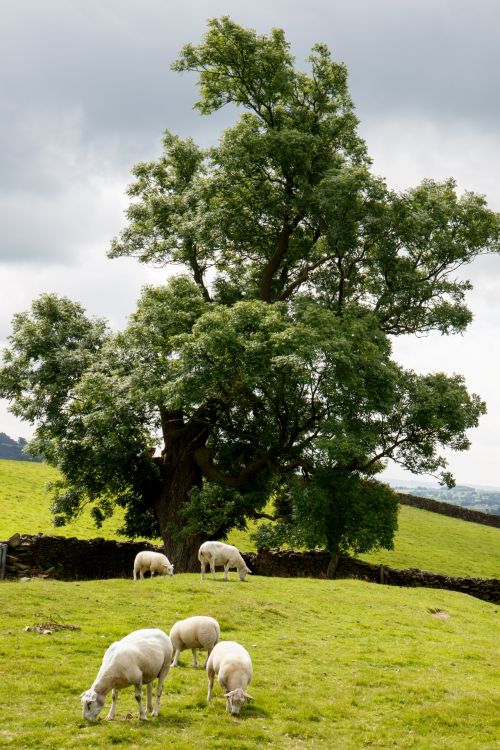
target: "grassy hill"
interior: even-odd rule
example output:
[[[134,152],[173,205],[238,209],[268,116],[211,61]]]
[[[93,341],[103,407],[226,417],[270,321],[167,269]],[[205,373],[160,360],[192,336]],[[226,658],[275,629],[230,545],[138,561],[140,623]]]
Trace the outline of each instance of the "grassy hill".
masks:
[[[101,529],[96,528],[88,510],[84,511],[78,519],[69,525],[55,529],[52,523],[52,515],[50,509],[50,496],[46,488],[48,482],[55,481],[59,476],[58,472],[45,464],[10,460],[0,460],[0,539],[4,539],[16,532],[34,534],[40,532],[84,539],[100,536],[111,539],[125,539],[115,531],[120,526],[122,515],[117,513],[114,518],[106,521]]]
[[[197,746],[212,750],[293,750],[387,748],[486,750],[498,748],[498,651],[493,646],[498,615],[494,606],[460,594],[424,589],[399,589],[350,580],[275,579],[256,577],[242,584],[236,579],[200,582],[199,575],[182,574],[169,579],[148,579],[138,584],[126,579],[72,583],[35,579],[27,583],[7,582],[0,586],[5,596],[0,612],[0,656],[3,678],[0,682],[0,740],[4,748],[108,748],[118,745],[137,750],[187,750]],[[222,692],[216,684],[212,704],[206,705],[206,673],[191,667],[191,652],[182,652],[180,668],[172,669],[166,680],[159,718],[139,723],[132,687],[119,693],[116,721],[88,725],[82,721],[79,694],[91,685],[108,644],[139,627],[159,626],[168,632],[175,620],[197,613],[215,616],[221,624],[223,639],[237,640],[247,647],[253,660],[254,678],[249,690],[255,701],[244,706],[239,719],[228,716]],[[22,628],[54,617],[82,628],[39,635]],[[105,717],[111,701],[109,695],[101,717]]]
[[[399,516],[399,526],[393,551],[380,550],[360,557],[370,562],[379,563],[398,568],[414,567],[457,576],[500,577],[500,530],[464,521],[406,506],[401,506]],[[100,537],[122,539],[116,531],[122,521],[120,513],[105,523],[101,529],[96,529],[88,512],[84,512],[80,518],[70,525],[56,529],[51,524],[50,500],[45,488],[46,483],[57,478],[57,472],[43,464],[0,460],[0,540],[16,532],[27,533],[43,532],[85,538]],[[232,532],[227,540],[243,550],[252,551],[254,547],[246,532]]]
[[[194,746],[210,750],[330,750],[359,750],[363,748],[492,750],[498,747],[498,679],[500,656],[494,646],[499,607],[450,591],[379,586],[356,580],[273,579],[255,576],[243,584],[232,574],[229,581],[200,581],[199,575],[182,574],[166,579],[65,582],[39,579],[1,582],[0,633],[0,746],[7,748],[104,748],[120,745],[135,750],[191,750]],[[181,654],[181,665],[167,676],[159,717],[140,723],[132,687],[119,693],[116,721],[87,724],[81,718],[80,693],[92,684],[108,644],[136,628],[158,626],[168,631],[176,620],[194,614],[210,614],[220,621],[223,639],[238,640],[251,652],[255,675],[249,690],[256,700],[245,705],[239,718],[229,717],[221,690],[216,684],[212,704],[206,705],[206,672],[191,667],[191,652]],[[364,556],[400,567],[414,566],[460,574],[465,564],[474,575],[498,575],[498,530],[403,506],[395,552]],[[42,464],[0,461],[0,539],[16,532],[53,532],[44,484],[57,474]],[[104,530],[96,531],[86,513],[76,523],[55,532],[83,538],[98,535],[116,538],[117,520],[108,521]],[[26,631],[22,628],[51,620],[76,625],[81,629],[56,631],[50,636]],[[250,550],[246,534],[233,534],[230,540]],[[102,719],[111,704],[108,696]]]

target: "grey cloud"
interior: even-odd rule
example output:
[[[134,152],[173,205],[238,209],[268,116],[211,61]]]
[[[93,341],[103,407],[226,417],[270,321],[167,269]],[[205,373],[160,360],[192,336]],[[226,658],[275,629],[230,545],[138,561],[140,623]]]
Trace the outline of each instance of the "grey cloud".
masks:
[[[415,0],[374,2],[370,0],[293,2],[257,0],[245,7],[233,2],[188,0],[177,6],[165,0],[126,1],[120,0],[59,0],[29,1],[7,0],[4,4],[1,87],[10,101],[22,101],[29,107],[81,110],[88,137],[99,133],[135,133],[138,137],[153,138],[166,126],[182,131],[194,118],[191,108],[195,96],[194,77],[172,74],[168,68],[184,41],[198,41],[205,28],[207,16],[229,13],[238,21],[266,33],[271,26],[283,26],[300,63],[316,41],[326,41],[336,58],[344,60],[350,69],[353,92],[362,116],[390,111],[428,111],[444,117],[456,116],[490,120],[498,114],[498,98],[495,94],[500,66],[499,26],[500,7],[492,0],[474,4],[467,0]]]

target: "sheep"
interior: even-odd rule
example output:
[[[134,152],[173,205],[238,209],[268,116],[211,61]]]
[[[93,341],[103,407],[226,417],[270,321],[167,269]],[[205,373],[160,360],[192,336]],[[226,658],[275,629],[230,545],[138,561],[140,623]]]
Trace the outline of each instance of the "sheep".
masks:
[[[196,649],[207,649],[207,658],[202,666],[205,668],[208,658],[213,648],[220,638],[220,627],[218,622],[214,618],[206,616],[193,616],[176,622],[173,626],[169,635],[174,651],[174,659],[171,666],[174,667],[178,666],[180,652],[186,649],[191,649],[193,656],[193,667],[198,666]]]
[[[245,699],[255,700],[245,691],[253,676],[253,670],[250,656],[244,647],[233,641],[219,641],[212,651],[207,660],[207,667],[208,687],[207,702],[210,702],[214,679],[217,675],[218,683],[225,692],[227,711],[234,715],[238,715]]]
[[[153,717],[158,715],[164,680],[168,673],[171,664],[173,649],[169,636],[158,627],[133,631],[120,640],[112,643],[106,651],[99,671],[91,687],[81,694],[82,710],[83,718],[89,721],[95,721],[104,704],[106,695],[112,690],[112,703],[106,719],[111,721],[115,716],[118,691],[130,685],[135,685],[135,695],[139,709],[139,719],[144,720],[148,719],[142,703],[142,686],[144,682],[147,686],[147,709]],[[152,705],[152,681],[158,677],[155,708]]]
[[[236,568],[241,581],[244,581],[246,574],[251,572],[247,566],[243,558],[236,547],[231,545],[216,541],[206,541],[199,547],[198,558],[201,564],[201,580],[205,578],[206,565],[209,564],[213,579],[216,579],[215,570],[215,565],[223,565],[224,569],[223,580],[228,580],[228,568]]]
[[[142,551],[137,554],[134,561],[133,579],[137,580],[137,572],[143,580],[145,571],[150,571],[152,576],[156,573],[163,576],[167,575],[172,576],[174,571],[174,567],[165,555],[161,553],[147,550],[149,551]]]

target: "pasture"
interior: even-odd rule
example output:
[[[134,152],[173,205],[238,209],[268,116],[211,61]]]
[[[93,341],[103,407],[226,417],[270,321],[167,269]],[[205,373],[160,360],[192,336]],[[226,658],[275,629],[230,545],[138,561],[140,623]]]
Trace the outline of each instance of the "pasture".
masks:
[[[107,748],[119,746],[140,750],[189,750],[196,746],[207,750],[312,749],[358,750],[362,748],[390,748],[484,750],[498,748],[500,658],[497,647],[498,607],[454,592],[376,586],[357,580],[274,579],[254,577],[241,584],[232,572],[229,582],[207,580],[202,583],[197,575],[184,574],[165,579],[64,582],[36,579],[26,582],[6,582],[0,586],[0,660],[3,678],[0,682],[0,744],[5,748]],[[239,718],[229,717],[220,687],[216,686],[212,703],[206,706],[206,672],[191,667],[191,652],[182,652],[180,667],[171,670],[166,680],[159,718],[139,723],[132,687],[120,692],[115,721],[88,724],[81,719],[80,693],[92,684],[107,645],[134,629],[156,625],[168,631],[175,620],[194,614],[212,615],[221,622],[222,638],[238,640],[251,652],[255,677],[248,690],[256,701],[245,705]],[[23,631],[23,627],[55,618],[82,629],[62,630],[47,636]],[[105,717],[110,704],[110,695],[100,716]]]
[[[382,550],[358,556],[366,561],[398,568],[414,567],[435,572],[458,576],[500,577],[500,530],[406,506],[400,506],[399,517],[399,529],[395,538],[395,547],[393,551]],[[52,524],[50,508],[50,499],[45,489],[47,482],[57,478],[57,472],[46,465],[15,461],[0,460],[0,539],[6,539],[15,532],[57,534],[68,537],[73,536],[83,539],[99,536],[111,539],[125,539],[117,533],[122,518],[120,509],[113,518],[107,520],[101,529],[96,528],[87,509],[71,524],[56,529]],[[247,532],[233,531],[226,540],[244,551],[254,551],[255,547]]]

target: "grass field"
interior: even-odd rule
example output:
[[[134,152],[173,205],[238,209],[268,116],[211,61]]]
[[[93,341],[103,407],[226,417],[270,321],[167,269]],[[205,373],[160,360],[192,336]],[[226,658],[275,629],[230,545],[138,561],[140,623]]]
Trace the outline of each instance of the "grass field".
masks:
[[[496,647],[499,607],[455,592],[378,586],[355,580],[270,579],[256,576],[241,584],[232,573],[229,582],[199,580],[199,576],[186,574],[164,579],[65,582],[37,579],[26,582],[8,581],[0,585],[0,746],[18,750],[128,747],[134,750],[187,750],[198,746],[208,750],[269,750],[389,748],[487,750],[499,747],[500,656]],[[249,691],[256,701],[245,705],[239,718],[228,716],[221,690],[216,686],[211,706],[206,706],[206,672],[191,667],[191,652],[183,652],[180,666],[167,676],[159,718],[139,723],[132,687],[120,692],[116,721],[90,725],[82,720],[79,694],[92,684],[107,645],[135,628],[157,626],[168,632],[174,621],[192,614],[209,614],[220,620],[223,639],[236,639],[248,648],[256,671]],[[440,572],[498,577],[500,531],[402,505],[395,550],[362,556],[395,567],[419,567]],[[110,519],[101,530],[96,530],[87,512],[70,526],[54,529],[44,485],[58,475],[46,465],[0,460],[0,539],[15,533],[55,533],[69,536],[118,538],[119,518]],[[64,630],[44,636],[22,628],[52,619],[79,626],[80,630]],[[253,549],[247,533],[234,532],[228,540],[246,550]],[[101,714],[104,719],[110,703],[110,695]]]
[[[391,551],[383,550],[358,556],[363,560],[400,569],[412,567],[450,575],[500,578],[500,529],[482,525],[403,505],[399,513],[399,530],[395,539],[395,549]]]
[[[360,581],[252,578],[249,582],[199,580],[199,576],[184,574],[169,579],[117,580],[70,583],[37,579],[26,582],[7,582],[1,585],[0,630],[0,745],[5,748],[44,748],[57,749],[122,747],[152,750],[204,748],[208,750],[309,749],[411,748],[415,750],[486,750],[498,748],[500,659],[497,644],[498,607],[453,592],[376,586]],[[239,719],[227,715],[222,691],[216,685],[211,706],[206,705],[206,676],[204,670],[191,668],[191,652],[182,652],[180,668],[172,669],[166,680],[159,718],[139,723],[132,687],[120,692],[115,722],[84,723],[78,695],[92,684],[108,643],[139,627],[159,626],[168,632],[174,620],[197,613],[215,616],[221,624],[223,639],[236,639],[248,648],[254,664],[254,678],[249,691],[256,701],[245,704]],[[45,635],[23,631],[23,627],[56,617],[82,628]],[[440,610],[447,619],[439,619],[430,610]],[[101,715],[105,716],[111,700],[109,695]]]
[[[115,531],[120,525],[122,515],[117,514],[114,518],[106,520],[101,529],[96,529],[88,510],[82,513],[81,517],[69,525],[55,529],[53,525],[50,507],[51,500],[46,488],[48,482],[55,481],[59,476],[58,471],[43,463],[7,460],[0,460],[0,539],[6,539],[15,532],[33,534],[40,532],[84,539],[100,536],[112,539],[125,539]]]
[[[370,562],[401,568],[413,567],[457,576],[500,577],[500,529],[467,522],[407,506],[401,506],[399,516],[399,528],[395,540],[395,549],[391,551],[380,550],[360,557]],[[107,520],[101,529],[96,529],[88,511],[70,525],[55,529],[52,524],[49,496],[45,490],[46,483],[57,478],[57,472],[44,464],[0,460],[0,539],[4,539],[16,532],[25,533],[52,533],[85,539],[100,536],[112,539],[123,539],[116,531],[122,521],[120,513]],[[230,535],[227,541],[245,551],[253,551],[254,547],[247,532],[234,531]]]

